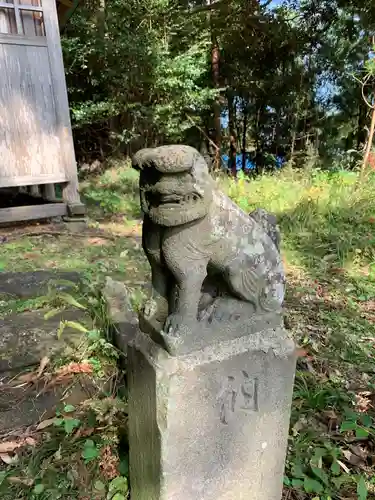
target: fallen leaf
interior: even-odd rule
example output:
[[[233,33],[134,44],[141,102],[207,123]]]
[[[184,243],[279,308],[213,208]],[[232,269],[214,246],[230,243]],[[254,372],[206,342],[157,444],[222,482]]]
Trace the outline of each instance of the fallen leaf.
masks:
[[[80,428],[81,429],[78,429],[74,436],[77,439],[83,437],[87,437],[92,435],[95,431],[95,429],[93,428],[84,429]]]
[[[24,384],[31,383],[35,381],[36,379],[36,374],[33,370],[33,372],[29,372],[25,374],[19,376],[14,382],[16,384],[20,384],[18,383]]]
[[[341,467],[344,471],[345,472],[348,474],[350,474],[350,470],[342,461],[338,460],[337,461],[337,462]]]
[[[86,373],[91,373],[93,372],[93,368],[91,364],[87,362],[85,363],[86,362],[79,363],[73,362],[60,368],[55,372],[59,377],[62,376],[73,374]]]
[[[336,413],[332,410],[327,410],[322,412],[322,414],[323,418],[327,425],[327,427],[329,431],[336,430],[339,424],[339,419]]]
[[[365,462],[368,456],[368,452],[358,445],[351,445],[350,447],[350,451],[359,457]]]
[[[46,267],[49,268],[54,268],[58,267],[58,265],[56,261],[47,261],[45,264]]]
[[[19,456],[15,455],[13,457],[6,453],[0,453],[0,460],[4,462],[5,464],[10,465],[11,465],[18,462],[18,457]]]
[[[18,441],[8,441],[1,443],[0,444],[0,454],[12,452],[17,449],[27,445],[30,446],[35,446],[38,442],[33,438],[29,436],[25,438]]]
[[[306,349],[302,348],[297,348],[296,351],[296,356],[299,358],[304,358],[308,356],[308,351]]]
[[[9,482],[17,484],[22,484],[29,487],[33,485],[34,483],[32,479],[24,479],[17,477],[9,477],[7,478]]]
[[[53,425],[55,421],[55,418],[50,418],[52,419],[47,419],[43,421],[41,421],[38,425],[36,429],[38,430],[42,430]]]
[[[350,464],[354,466],[358,466],[364,463],[364,460],[349,450],[343,450],[343,454],[345,458]]]
[[[63,366],[57,370],[51,380],[44,387],[38,395],[39,396],[58,384],[63,384],[71,380],[75,374],[81,374],[83,373],[90,374],[93,372],[93,368],[91,364],[87,362],[78,363],[72,362],[67,365]]]
[[[119,459],[117,455],[114,454],[110,446],[107,446],[101,449],[101,459],[99,463],[100,468],[103,476],[108,480],[115,479],[118,475]]]
[[[24,256],[25,259],[37,259],[41,256],[39,254],[33,253],[25,253]]]
[[[41,359],[40,363],[36,376],[38,378],[40,378],[48,364],[50,363],[50,358],[46,356],[45,356]]]
[[[362,392],[358,394],[355,396],[356,402],[356,411],[359,413],[367,413],[370,409],[372,406],[372,402],[370,396],[372,395],[371,392]]]
[[[34,438],[30,437],[26,437],[25,439],[25,443],[30,446],[34,446],[38,443],[37,442]]]
[[[37,397],[39,397],[43,394],[49,391],[49,390],[57,385],[65,385],[71,382],[74,376],[74,374],[64,374],[66,375],[61,375],[53,377],[42,389],[37,395]]]
[[[107,246],[112,243],[106,239],[98,237],[93,237],[95,238],[88,238],[87,241],[90,245],[97,246]]]
[[[0,443],[0,454],[11,452],[12,452],[16,449],[21,447],[23,444],[23,442],[9,441],[7,442]]]

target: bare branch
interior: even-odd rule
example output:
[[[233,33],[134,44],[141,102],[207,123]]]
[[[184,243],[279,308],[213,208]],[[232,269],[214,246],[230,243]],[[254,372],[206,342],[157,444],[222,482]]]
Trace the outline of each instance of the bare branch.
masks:
[[[266,2],[260,5],[262,9],[263,8],[267,8],[273,1],[274,0],[267,0]]]
[[[210,139],[202,128],[194,122],[194,121],[187,113],[186,115],[189,120],[204,136],[216,150],[217,151],[219,151],[220,148]]]
[[[213,3],[206,5],[195,7],[187,11],[187,14],[192,15],[200,13],[219,9],[220,8],[225,5],[229,6],[230,4],[228,0],[219,0]],[[246,20],[267,20],[267,17],[260,14],[255,14],[251,16],[246,16]],[[270,4],[274,0],[267,0],[265,4],[261,6],[263,8]]]
[[[228,0],[219,0],[215,2],[207,5],[205,5],[192,8],[194,9],[189,10],[189,13],[192,14],[209,11],[214,10],[215,10],[221,6],[222,5],[228,3]]]
[[[365,94],[365,88],[369,81],[372,76],[371,74],[367,74],[365,78],[362,80],[358,79],[355,75],[350,75],[361,85],[361,89],[362,97],[364,101],[369,108],[373,110],[375,109],[375,104],[370,103],[367,98]]]

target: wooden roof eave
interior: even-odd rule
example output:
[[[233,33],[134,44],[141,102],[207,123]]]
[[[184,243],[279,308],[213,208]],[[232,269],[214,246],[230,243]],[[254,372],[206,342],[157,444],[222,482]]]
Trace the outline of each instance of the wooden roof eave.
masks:
[[[80,0],[56,0],[57,11],[60,29],[61,30],[63,29],[78,5]]]

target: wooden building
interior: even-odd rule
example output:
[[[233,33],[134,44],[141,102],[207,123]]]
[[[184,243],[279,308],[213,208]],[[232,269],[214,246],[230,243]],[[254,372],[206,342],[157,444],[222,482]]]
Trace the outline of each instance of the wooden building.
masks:
[[[5,191],[19,191],[39,197],[38,203],[26,206],[4,207],[0,208],[0,223],[21,220],[45,218],[56,216],[68,216],[83,215],[84,207],[80,200],[78,189],[77,169],[72,135],[66,85],[60,39],[59,22],[57,11],[61,11],[61,20],[73,6],[70,0],[62,0],[56,5],[55,0],[0,0],[0,202]],[[62,187],[62,199],[56,199],[55,190],[56,184]]]

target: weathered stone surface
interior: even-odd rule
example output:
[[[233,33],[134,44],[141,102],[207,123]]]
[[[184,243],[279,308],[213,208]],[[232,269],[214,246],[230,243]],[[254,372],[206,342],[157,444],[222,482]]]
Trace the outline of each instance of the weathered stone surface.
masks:
[[[284,463],[286,450],[295,363],[295,347],[282,328],[264,330],[258,334],[229,340],[202,348],[187,355],[173,357],[140,331],[130,345],[128,354],[130,477],[133,500],[281,500]]]
[[[0,373],[7,371],[20,369],[37,364],[45,356],[51,357],[60,353],[66,352],[77,344],[82,337],[82,333],[66,328],[60,340],[57,339],[57,332],[61,319],[73,321],[87,322],[87,317],[83,316],[82,312],[74,310],[72,311],[65,311],[52,318],[45,320],[43,315],[48,311],[42,311],[26,312],[9,316],[4,319],[0,320]]]
[[[137,331],[138,325],[138,319],[131,305],[130,298],[130,293],[125,284],[121,282],[113,280],[111,277],[107,276],[104,288],[103,289],[103,295],[107,303],[109,317],[112,322],[114,327],[113,336],[113,340],[117,348],[121,350],[125,355],[127,352],[127,346],[129,341],[133,339]]]
[[[165,146],[137,152],[132,165],[140,171],[140,200],[143,213],[143,247],[152,270],[152,295],[139,319],[140,330],[128,349],[130,476],[133,500],[280,500],[281,496],[295,365],[295,347],[283,327],[282,308],[285,280],[279,248],[280,238],[275,217],[260,209],[248,215],[217,189],[203,158],[196,150],[187,146]]]
[[[196,150],[188,146],[173,146],[140,150],[133,159],[134,168],[140,169],[140,201],[144,216],[143,227],[143,246],[152,270],[152,296],[145,306],[143,314],[145,320],[161,333],[166,348],[172,354],[188,353],[196,348],[194,331],[215,337],[219,327],[223,333],[228,329],[233,329],[233,320],[239,325],[251,318],[273,315],[276,322],[280,319],[284,296],[285,280],[281,257],[278,248],[279,242],[275,219],[264,211],[256,211],[250,217],[219,190],[209,174],[206,162]]]
[[[64,216],[63,219],[63,227],[66,229],[71,233],[79,233],[81,234],[87,230],[88,224],[87,220],[84,218],[76,216],[77,217],[68,217]]]
[[[248,215],[259,223],[264,229],[274,243],[278,251],[280,247],[281,235],[277,224],[277,220],[274,215],[269,213],[263,209],[258,208]]]
[[[78,283],[80,279],[80,273],[73,271],[61,271],[39,270],[38,271],[24,272],[0,272],[0,299],[19,298],[32,298],[44,295],[48,292],[48,285],[51,281],[62,280],[69,281],[73,283]],[[58,285],[60,289],[70,288],[66,285]]]
[[[76,216],[82,216],[86,215],[87,211],[86,206],[82,203],[75,203],[73,204],[68,204],[68,212],[69,216],[73,217]]]

